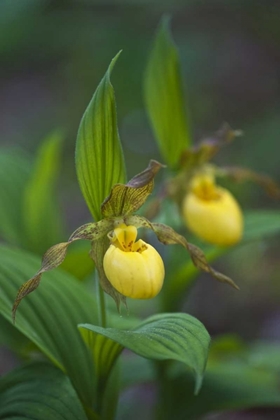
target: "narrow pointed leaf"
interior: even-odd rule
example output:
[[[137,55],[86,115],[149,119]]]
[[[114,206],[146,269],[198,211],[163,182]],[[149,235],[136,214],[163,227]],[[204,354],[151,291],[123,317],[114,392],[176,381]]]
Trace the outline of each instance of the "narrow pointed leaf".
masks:
[[[119,330],[112,328],[104,328],[93,325],[85,324],[81,324],[79,328],[89,330],[93,332],[104,336],[118,343],[123,347],[127,348],[141,356],[146,358],[158,360],[164,360],[173,359],[184,363],[195,372],[196,382],[196,392],[200,388],[207,359],[208,349],[210,338],[204,326],[198,320],[187,314],[175,313],[173,314],[161,314],[150,317],[133,330]]]
[[[57,201],[55,197],[55,189],[59,173],[61,155],[62,135],[58,130],[47,137],[40,146],[32,169],[30,178],[24,189],[22,210],[25,233],[25,248],[34,252],[40,254],[53,244],[60,241],[63,236],[63,224],[61,215]]]
[[[111,189],[115,184],[125,182],[125,165],[117,127],[117,118],[114,91],[110,81],[110,74],[119,55],[119,53],[112,61],[105,75],[96,90],[82,118],[78,133],[76,145],[76,167],[79,184],[84,197],[90,211],[96,221],[101,219],[101,214],[100,207],[105,198],[109,195]]]
[[[131,214],[138,210],[144,203],[153,190],[154,186],[154,178],[163,165],[156,161],[151,160],[147,168],[143,171],[134,177],[126,184],[118,184],[113,187],[109,196],[105,200],[102,205],[102,211],[103,217],[121,216]]]
[[[163,18],[159,26],[153,48],[150,55],[144,79],[144,94],[147,109],[155,136],[162,154],[166,162],[172,167],[176,166],[179,162],[180,157],[182,153],[189,145],[191,141],[185,113],[183,90],[179,60],[177,49],[172,39],[169,28],[169,18]]]
[[[59,370],[51,365],[46,363],[35,363],[13,371],[0,379],[0,419],[6,419],[11,418],[19,420],[24,420],[28,419],[37,420],[45,420],[49,419],[56,420],[87,420],[87,417],[75,391],[68,377]]]
[[[15,327],[24,335],[58,367],[67,374],[81,399],[89,407],[93,407],[96,402],[96,378],[93,360],[77,329],[77,324],[85,321],[97,324],[96,300],[71,275],[58,269],[52,272],[45,273],[43,285],[35,293],[25,298],[18,311]],[[0,302],[0,313],[8,322],[12,323],[11,308],[18,289],[22,283],[23,279],[31,276],[39,265],[40,260],[29,253],[0,246],[0,285],[1,289]]]

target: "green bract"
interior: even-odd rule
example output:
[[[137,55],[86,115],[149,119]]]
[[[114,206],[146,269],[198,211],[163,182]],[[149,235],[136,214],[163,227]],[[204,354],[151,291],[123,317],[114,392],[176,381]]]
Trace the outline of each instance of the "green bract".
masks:
[[[179,60],[177,49],[172,39],[169,28],[169,18],[163,18],[158,30],[152,51],[150,55],[144,78],[144,93],[147,109],[155,136],[162,154],[167,163],[172,167],[176,167],[182,152],[188,147],[191,141],[186,116],[183,94],[183,89],[180,71]]]
[[[114,91],[110,81],[110,75],[116,61],[120,52],[112,61],[105,75],[96,90],[84,114],[79,127],[76,145],[76,165],[77,175],[82,193],[90,211],[96,221],[101,219],[100,206],[114,184],[125,181],[126,175],[125,167],[122,150],[118,133],[116,108]]]

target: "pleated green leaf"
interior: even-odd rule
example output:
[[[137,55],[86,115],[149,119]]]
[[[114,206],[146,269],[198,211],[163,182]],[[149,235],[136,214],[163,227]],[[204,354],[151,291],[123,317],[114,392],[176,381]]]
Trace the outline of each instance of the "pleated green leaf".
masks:
[[[23,192],[25,185],[29,178],[31,166],[30,158],[19,150],[1,150],[0,155],[0,203],[0,237],[9,243],[17,245],[21,245],[24,241],[24,232],[21,214]]]
[[[204,376],[203,387],[198,395],[194,396],[192,392],[193,382],[190,372],[177,363],[166,366],[164,388],[164,394],[161,400],[159,418],[165,420],[176,418],[176,420],[197,419],[212,412],[231,410],[241,410],[259,407],[279,407],[280,401],[278,382],[280,362],[280,350],[279,345],[265,342],[254,344],[249,347],[238,338],[222,336],[212,343],[209,354],[208,364]],[[136,384],[154,382],[154,371],[145,359],[138,359],[127,357],[123,366],[122,387],[126,388]],[[127,419],[137,408],[133,404],[129,410],[125,410]],[[121,416],[123,407],[119,407]]]
[[[23,208],[18,210],[22,210],[25,232],[25,248],[40,254],[44,252],[49,247],[60,241],[63,236],[62,220],[57,201],[55,198],[55,188],[59,172],[61,154],[62,138],[61,133],[57,131],[47,137],[40,146],[32,169],[30,178],[24,190],[23,201]]]
[[[11,349],[15,352],[19,354],[24,354],[28,352],[30,345],[30,341],[21,333],[9,322],[0,314],[0,346],[3,345]]]
[[[81,329],[81,334],[86,344],[90,350],[95,364],[96,370],[96,376],[98,377],[97,392],[97,404],[98,404],[96,408],[98,412],[102,412],[106,406],[107,402],[105,396],[108,391],[108,380],[110,377],[111,372],[116,363],[117,359],[123,348],[120,344],[115,341],[110,339],[105,336],[95,333],[87,329]],[[112,385],[109,380],[109,386],[113,386]]]
[[[156,139],[163,157],[168,164],[172,167],[176,166],[179,162],[182,152],[190,145],[191,140],[185,112],[183,88],[180,71],[180,64],[177,49],[172,38],[169,28],[169,19],[164,17],[161,22],[158,29],[153,47],[148,62],[144,79],[144,94],[147,110]]]
[[[130,350],[143,357],[158,360],[164,360],[173,359],[184,363],[194,371],[196,380],[196,385],[195,389],[197,393],[201,386],[204,371],[207,359],[208,350],[210,339],[209,335],[204,326],[196,319],[190,315],[179,313],[161,314],[150,317],[133,330],[119,330],[112,328],[104,328],[88,324],[81,324],[79,328],[88,330],[106,337],[116,342],[121,346]]]
[[[24,420],[28,419],[37,420],[87,420],[87,417],[75,391],[71,384],[68,377],[56,368],[46,363],[35,363],[13,371],[0,379],[0,419],[11,419]]]
[[[118,132],[116,108],[114,91],[110,79],[110,75],[116,61],[120,52],[112,61],[105,75],[96,90],[82,118],[78,133],[76,145],[76,167],[79,184],[85,200],[91,213],[97,222],[101,217],[101,212],[100,207],[103,201],[110,193],[112,187],[116,184],[125,182],[125,165],[120,141]]]
[[[77,328],[77,324],[84,322],[97,323],[96,304],[94,299],[75,278],[61,270],[57,269],[45,274],[42,283],[39,288],[22,302],[17,314],[15,327],[25,336],[57,366],[68,375],[74,387],[84,404],[91,409],[97,404],[96,397],[96,387],[97,379],[93,359]],[[29,253],[0,246],[0,286],[1,290],[0,301],[0,314],[12,324],[11,308],[19,287],[40,267],[40,260]]]

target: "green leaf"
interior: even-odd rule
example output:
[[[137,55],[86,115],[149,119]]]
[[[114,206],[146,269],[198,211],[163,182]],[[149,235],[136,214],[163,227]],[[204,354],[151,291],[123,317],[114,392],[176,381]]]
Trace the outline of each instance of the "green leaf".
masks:
[[[85,413],[76,393],[71,384],[68,377],[56,368],[46,363],[36,363],[16,370],[5,376],[0,379],[0,419],[10,419],[24,420],[28,419],[37,420],[87,420]]]
[[[119,387],[119,374],[118,367],[116,364],[117,359],[122,349],[121,345],[105,336],[95,333],[87,329],[80,329],[81,334],[86,344],[90,350],[96,367],[96,374],[99,378],[97,390],[97,411],[102,413],[101,417],[107,420],[114,419],[117,403],[117,398]]]
[[[169,19],[165,17],[160,23],[153,48],[151,52],[144,78],[144,93],[147,110],[150,118],[153,130],[161,152],[167,163],[172,167],[178,165],[182,152],[190,145],[191,141],[190,135],[185,113],[182,82],[181,77],[179,59],[177,49],[172,39],[169,28]]]
[[[50,273],[45,274],[43,283],[36,292],[25,298],[18,311],[15,327],[30,340],[57,366],[68,375],[79,396],[86,406],[93,408],[96,403],[96,377],[94,365],[90,352],[84,343],[76,325],[82,322],[97,323],[96,302],[77,280],[67,273],[58,269]],[[0,246],[0,285],[1,289],[0,302],[0,313],[12,324],[11,308],[18,289],[26,278],[30,277],[40,265],[40,260],[28,253]]]
[[[27,352],[30,342],[27,338],[16,329],[14,328],[12,324],[5,319],[1,314],[0,317],[0,346],[4,345],[8,347],[14,351],[20,354],[24,354]]]
[[[81,334],[84,340],[88,347],[91,351],[94,362],[95,360],[96,371],[96,375],[100,378],[99,385],[98,394],[98,398],[101,399],[104,391],[107,380],[112,369],[118,356],[122,350],[122,346],[116,342],[105,336],[98,334],[94,333],[87,329],[81,329]]]
[[[24,239],[24,233],[22,221],[21,206],[22,208],[22,196],[25,185],[29,178],[30,170],[30,159],[22,151],[14,150],[1,150],[0,155],[0,195],[1,199],[0,212],[0,236],[9,243],[19,245],[23,243]]]
[[[22,211],[25,231],[25,248],[39,254],[43,253],[46,249],[55,243],[60,241],[63,235],[62,220],[57,202],[54,196],[54,192],[59,172],[59,166],[61,153],[62,137],[61,133],[57,131],[47,137],[40,146],[32,169],[31,176],[24,190]]]
[[[114,91],[110,81],[110,75],[116,61],[120,53],[112,60],[105,75],[96,90],[82,118],[78,133],[76,145],[76,165],[77,175],[81,190],[90,211],[96,221],[101,218],[101,212],[100,208],[103,201],[110,193],[111,188],[117,183],[125,183],[125,165],[117,127],[117,118]]]
[[[133,330],[119,330],[112,328],[104,328],[88,324],[81,324],[79,328],[88,330],[106,337],[114,341],[123,347],[129,349],[139,355],[146,358],[158,360],[164,360],[173,359],[184,363],[194,371],[196,379],[196,393],[200,389],[207,358],[208,349],[210,338],[204,326],[196,319],[187,314],[175,313],[173,314],[161,314],[150,317]]]

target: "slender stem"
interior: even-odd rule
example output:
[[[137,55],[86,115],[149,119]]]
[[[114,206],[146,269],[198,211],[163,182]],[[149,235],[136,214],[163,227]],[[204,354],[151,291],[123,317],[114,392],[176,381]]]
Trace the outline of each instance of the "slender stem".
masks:
[[[100,326],[104,327],[105,329],[106,325],[106,306],[104,292],[99,282],[99,280],[97,270],[96,271],[95,277],[97,293],[97,298],[99,317],[99,322]]]

